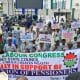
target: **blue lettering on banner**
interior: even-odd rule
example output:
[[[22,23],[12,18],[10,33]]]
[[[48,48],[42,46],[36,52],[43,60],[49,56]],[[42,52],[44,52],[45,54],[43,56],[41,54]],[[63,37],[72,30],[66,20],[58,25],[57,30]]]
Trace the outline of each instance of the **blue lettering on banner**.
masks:
[[[78,70],[77,68],[71,68],[73,69],[69,69],[59,70],[35,70],[31,71],[21,70],[7,69],[2,69],[4,70],[0,69],[0,72],[4,71],[8,74],[20,75],[31,76],[53,76],[66,75],[79,71]]]

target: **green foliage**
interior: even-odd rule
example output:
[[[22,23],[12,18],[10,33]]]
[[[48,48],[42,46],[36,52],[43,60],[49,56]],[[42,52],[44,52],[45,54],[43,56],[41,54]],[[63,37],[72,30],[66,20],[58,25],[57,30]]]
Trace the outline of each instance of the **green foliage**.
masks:
[[[66,79],[67,80],[80,80],[80,72],[75,72],[77,73],[73,73],[69,75]]]

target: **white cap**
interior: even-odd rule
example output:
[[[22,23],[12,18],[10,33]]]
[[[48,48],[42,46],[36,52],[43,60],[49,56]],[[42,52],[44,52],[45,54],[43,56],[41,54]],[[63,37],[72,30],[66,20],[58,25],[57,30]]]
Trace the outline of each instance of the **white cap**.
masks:
[[[0,80],[8,80],[8,76],[5,72],[1,72],[0,75]]]
[[[12,39],[12,37],[8,37],[8,41],[10,39]]]

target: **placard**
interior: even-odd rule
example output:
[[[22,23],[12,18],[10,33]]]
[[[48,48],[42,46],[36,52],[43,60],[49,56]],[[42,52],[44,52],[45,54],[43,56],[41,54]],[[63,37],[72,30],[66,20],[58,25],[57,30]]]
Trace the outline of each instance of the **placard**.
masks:
[[[30,41],[34,40],[33,39],[33,33],[27,33],[21,36],[21,40]]]
[[[39,42],[42,43],[51,43],[52,39],[52,38],[51,34],[39,34]]]
[[[56,24],[52,24],[51,28],[52,26],[52,29],[60,29],[60,27],[58,23],[54,23]]]
[[[74,29],[80,28],[80,21],[76,21],[78,22],[73,22],[71,23],[71,27]]]
[[[73,31],[67,32],[69,31],[63,30],[62,33],[62,39],[66,39],[66,42],[69,42],[74,40],[74,38],[75,32]]]

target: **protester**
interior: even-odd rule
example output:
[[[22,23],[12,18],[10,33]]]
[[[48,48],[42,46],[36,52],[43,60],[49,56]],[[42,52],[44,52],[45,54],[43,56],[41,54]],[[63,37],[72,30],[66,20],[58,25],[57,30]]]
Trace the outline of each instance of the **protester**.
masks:
[[[68,42],[67,45],[67,50],[69,50],[73,49],[73,43],[72,42]]]
[[[20,46],[20,50],[22,53],[26,53],[27,51],[28,49],[29,51],[29,42],[23,40]]]
[[[4,48],[4,52],[10,52],[8,51],[12,52],[16,52],[17,50],[15,45],[13,44],[12,43],[12,38],[10,37],[8,37],[8,42],[9,43],[5,44]]]
[[[21,44],[20,35],[21,31],[19,27],[18,26],[17,30],[14,30],[14,27],[12,31],[12,35],[15,39],[15,44],[19,49],[20,47],[20,42]]]
[[[65,39],[62,39],[60,44],[61,50],[63,50],[64,51],[67,46],[66,41]]]
[[[54,51],[61,51],[60,42],[58,39],[56,42],[55,40],[55,43],[52,48],[51,50]]]
[[[0,37],[0,54],[3,54],[4,52],[3,47],[4,49],[5,41],[3,39],[2,34],[1,32]]]

